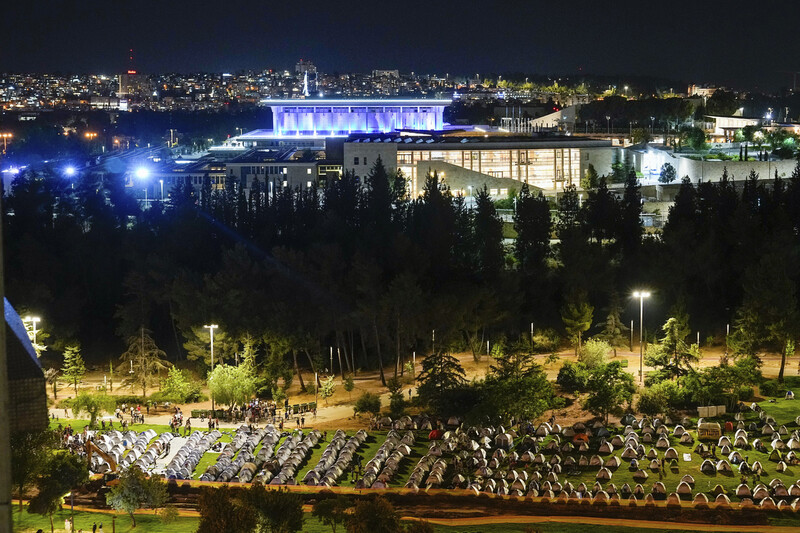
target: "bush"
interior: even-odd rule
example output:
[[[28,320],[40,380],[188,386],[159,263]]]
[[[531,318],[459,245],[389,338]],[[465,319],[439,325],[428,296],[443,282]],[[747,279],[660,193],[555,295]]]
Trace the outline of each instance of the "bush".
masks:
[[[642,413],[649,416],[654,416],[665,412],[667,408],[666,398],[663,392],[655,387],[650,388],[645,388],[641,390],[639,399],[637,405],[637,410]]]
[[[370,413],[376,416],[380,413],[381,405],[381,400],[379,396],[369,392],[365,392],[356,400],[354,407],[354,414],[357,415],[361,413]]]
[[[305,384],[305,393],[310,395],[314,395],[316,391],[316,385],[313,380]]]
[[[533,348],[536,353],[551,353],[555,351],[559,348],[560,338],[556,331],[552,329],[546,329],[544,330],[535,330],[533,338]]]
[[[612,351],[612,347],[607,342],[593,339],[588,341],[580,348],[579,355],[579,360],[589,371],[606,363],[609,355]]]
[[[72,409],[74,402],[75,398],[67,398],[59,400],[58,400],[55,405],[56,408],[61,409]]]
[[[588,370],[583,363],[573,363],[568,361],[564,363],[559,371],[556,382],[562,389],[568,392],[576,392],[585,390],[589,374]]]
[[[777,380],[765,380],[759,387],[760,394],[763,396],[769,396],[774,397],[779,395],[780,391],[780,387]]]
[[[754,396],[754,390],[752,387],[748,387],[740,387],[737,394],[739,401],[747,401],[751,400]]]
[[[668,407],[673,409],[677,409],[685,407],[687,396],[686,389],[681,386],[675,381],[665,380],[651,387],[663,395],[665,401]]]
[[[392,419],[399,418],[405,414],[405,409],[407,404],[401,389],[400,391],[391,392],[390,399],[389,412]]]
[[[145,398],[135,395],[120,395],[116,396],[112,396],[118,408],[124,404],[128,407],[132,406],[143,405],[145,404]]]

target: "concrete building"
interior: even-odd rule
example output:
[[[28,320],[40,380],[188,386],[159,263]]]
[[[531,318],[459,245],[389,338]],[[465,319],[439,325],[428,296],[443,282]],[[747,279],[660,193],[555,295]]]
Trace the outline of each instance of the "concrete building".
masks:
[[[729,142],[734,140],[736,131],[748,126],[760,127],[762,123],[762,119],[758,118],[748,118],[740,116],[720,116],[706,115],[705,120],[710,123],[710,129],[709,134],[713,140],[724,142]]]
[[[551,192],[561,192],[566,185],[573,184],[577,186],[591,163],[600,174],[610,173],[613,156],[611,141],[551,135],[525,136],[474,134],[453,132],[445,134],[427,134],[409,135],[391,134],[353,135],[343,145],[343,171],[352,171],[360,180],[365,177],[379,156],[387,167],[400,169],[410,181],[410,193],[414,196],[421,194],[427,173],[434,171],[457,193],[467,194],[486,185],[493,196],[503,197],[512,188],[518,188],[522,183]]]

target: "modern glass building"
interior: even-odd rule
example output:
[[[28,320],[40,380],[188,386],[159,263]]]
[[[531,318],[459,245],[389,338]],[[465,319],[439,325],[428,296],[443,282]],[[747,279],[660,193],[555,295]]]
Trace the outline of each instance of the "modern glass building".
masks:
[[[353,172],[360,177],[366,176],[379,155],[387,167],[400,169],[409,180],[410,193],[415,196],[420,194],[427,174],[435,170],[453,192],[467,196],[475,189],[486,185],[493,196],[503,196],[512,188],[518,188],[523,183],[548,191],[560,191],[570,184],[578,185],[591,163],[600,174],[609,172],[612,158],[611,142],[607,141],[566,136],[510,137],[487,135],[460,136],[454,133],[442,136],[434,135],[428,136],[376,135],[354,136],[344,143],[344,170]]]

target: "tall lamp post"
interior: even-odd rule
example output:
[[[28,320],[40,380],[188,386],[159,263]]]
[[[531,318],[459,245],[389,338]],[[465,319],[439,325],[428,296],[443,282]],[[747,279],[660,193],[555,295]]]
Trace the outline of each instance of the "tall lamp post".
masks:
[[[639,299],[640,305],[640,354],[639,377],[640,384],[643,384],[643,306],[644,298],[650,297],[650,292],[646,291],[635,291],[633,294],[634,297]]]
[[[41,321],[40,317],[26,316],[23,320],[32,324],[32,331],[33,335],[32,340],[34,347],[36,346],[37,334],[37,323]]]
[[[161,179],[158,181],[160,182],[161,194],[161,201],[163,205],[164,199],[164,181],[165,180]]]
[[[609,136],[611,134],[610,125],[610,119],[611,119],[610,115],[606,115],[608,131]]]
[[[210,334],[210,345],[211,365],[212,373],[214,368],[214,330],[220,326],[213,324],[210,325],[204,325],[203,327],[209,330]],[[212,416],[213,416],[215,408],[214,398],[212,393],[211,397],[212,403]]]
[[[6,154],[7,149],[7,145],[8,139],[12,138],[14,134],[10,133],[1,133],[0,136],[3,140],[3,154]]]

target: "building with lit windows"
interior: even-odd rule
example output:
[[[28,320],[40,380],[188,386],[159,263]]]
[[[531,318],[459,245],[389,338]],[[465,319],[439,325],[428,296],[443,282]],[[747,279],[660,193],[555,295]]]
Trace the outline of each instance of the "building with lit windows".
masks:
[[[510,189],[519,189],[521,183],[550,192],[560,192],[569,184],[579,185],[590,164],[602,175],[610,173],[614,150],[611,141],[553,135],[523,136],[460,134],[455,132],[445,134],[410,135],[390,134],[354,135],[344,143],[343,169],[354,173],[362,181],[379,156],[387,167],[400,169],[409,180],[410,193],[414,196],[421,194],[427,174],[434,171],[455,193],[467,196],[486,185],[492,196],[504,197]]]

